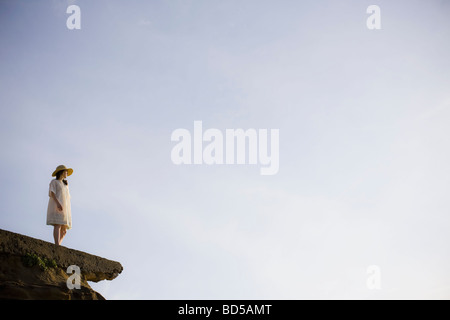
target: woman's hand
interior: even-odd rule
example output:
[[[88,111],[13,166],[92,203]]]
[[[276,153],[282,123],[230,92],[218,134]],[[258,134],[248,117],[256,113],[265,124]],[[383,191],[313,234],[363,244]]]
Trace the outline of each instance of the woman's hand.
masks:
[[[57,199],[54,193],[52,192],[51,191],[50,196],[54,199],[55,203],[56,201],[57,209],[62,212],[63,211],[63,207],[62,206]]]

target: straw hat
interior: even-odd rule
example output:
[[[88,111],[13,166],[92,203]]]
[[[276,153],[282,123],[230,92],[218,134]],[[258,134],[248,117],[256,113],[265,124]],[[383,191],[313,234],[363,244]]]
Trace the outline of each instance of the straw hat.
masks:
[[[68,171],[67,175],[69,176],[73,173],[73,169],[72,168],[68,168],[64,165],[59,165],[56,169],[52,174],[52,176],[56,176],[57,172],[64,170],[67,170]]]

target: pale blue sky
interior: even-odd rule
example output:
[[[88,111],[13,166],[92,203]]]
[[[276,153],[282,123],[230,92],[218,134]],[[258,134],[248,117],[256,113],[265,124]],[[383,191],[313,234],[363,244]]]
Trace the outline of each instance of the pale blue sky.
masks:
[[[209,1],[55,1],[1,1],[0,6],[0,228],[52,242],[52,229],[45,225],[48,187],[54,167],[62,163],[75,169],[69,180],[72,199],[73,226],[62,245],[122,262],[125,271],[115,280],[92,285],[108,299],[334,299],[450,298],[449,256],[450,118],[450,3],[446,1]],[[258,165],[175,166],[171,161],[171,132],[179,127],[193,131],[193,121],[201,120],[205,129],[259,128],[280,130],[280,169],[276,176],[260,176]],[[81,6],[81,30],[66,29],[66,7],[72,3]],[[380,5],[382,30],[368,30],[366,8],[372,4]],[[381,271],[381,290],[368,290],[366,268],[377,264]]]

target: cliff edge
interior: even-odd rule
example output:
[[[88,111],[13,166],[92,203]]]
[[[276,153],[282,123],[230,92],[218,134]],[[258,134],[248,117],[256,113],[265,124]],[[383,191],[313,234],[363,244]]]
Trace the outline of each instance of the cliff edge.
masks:
[[[123,268],[119,262],[113,261],[83,252],[61,246],[56,246],[52,243],[0,229],[0,299],[25,299],[104,300],[102,296],[90,287],[87,281],[97,282],[103,280],[111,280],[115,278],[122,272]],[[69,284],[76,284],[79,279],[79,289]],[[74,266],[68,271],[69,266]]]

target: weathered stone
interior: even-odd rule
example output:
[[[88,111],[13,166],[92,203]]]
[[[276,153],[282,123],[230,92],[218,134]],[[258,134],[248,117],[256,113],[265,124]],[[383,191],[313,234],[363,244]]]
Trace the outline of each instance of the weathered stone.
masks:
[[[123,268],[119,262],[113,261],[83,252],[61,246],[56,246],[51,243],[0,229],[0,299],[104,299],[100,294],[91,289],[87,281],[97,282],[105,279],[110,280],[114,279],[122,272]],[[81,289],[68,289],[67,281],[70,275],[66,273],[67,267],[73,265],[79,266],[81,273]],[[27,266],[24,258],[31,254],[43,261],[51,261],[56,262],[57,267]]]

